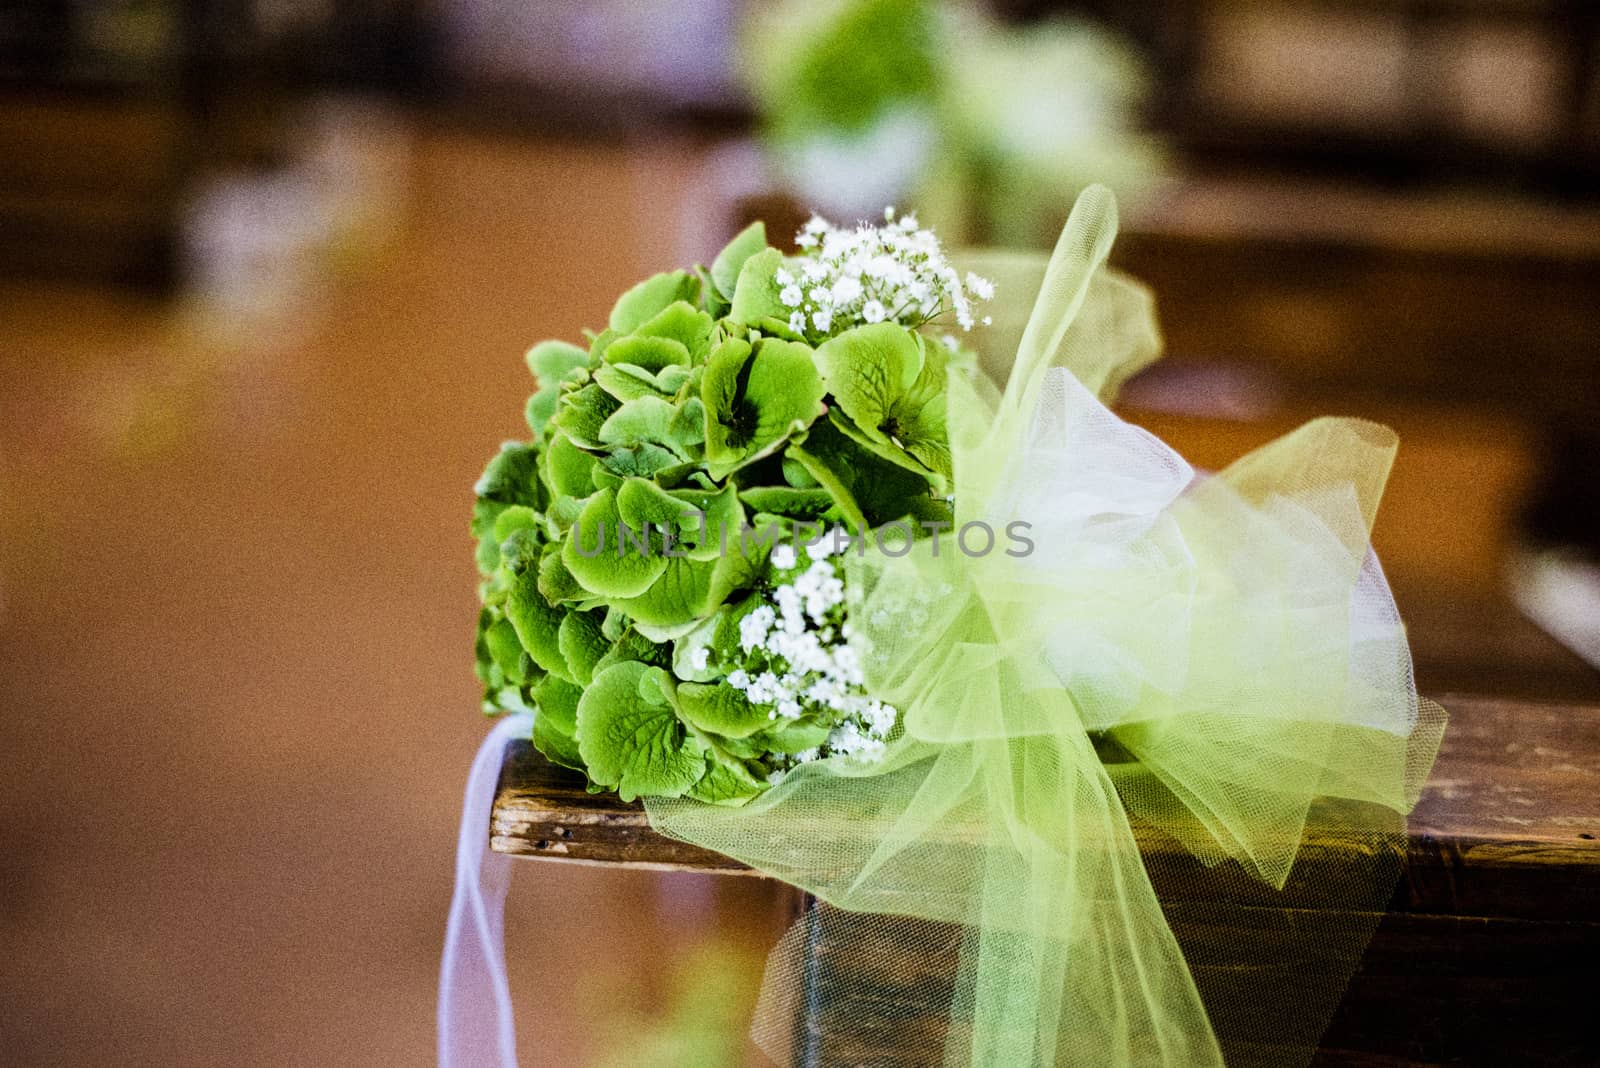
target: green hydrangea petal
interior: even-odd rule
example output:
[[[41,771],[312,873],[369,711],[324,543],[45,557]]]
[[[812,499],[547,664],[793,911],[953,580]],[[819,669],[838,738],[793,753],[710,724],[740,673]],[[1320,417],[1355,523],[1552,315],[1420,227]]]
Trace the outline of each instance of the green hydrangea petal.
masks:
[[[523,504],[538,508],[537,453],[533,446],[515,442],[506,442],[501,446],[501,450],[488,464],[474,487],[478,497],[507,504]]]
[[[704,803],[726,806],[738,806],[766,790],[765,784],[758,780],[741,761],[711,760],[706,775],[689,790],[687,796]]]
[[[712,353],[702,384],[702,398],[707,410],[706,435],[706,461],[710,476],[719,480],[743,466],[776,451],[788,437],[810,425],[823,411],[824,387],[807,345],[766,337],[758,342],[747,363],[741,357],[743,342],[728,341]]]
[[[677,708],[679,715],[686,723],[713,734],[734,738],[746,737],[772,726],[769,711],[750,702],[743,693],[724,683],[707,684],[684,683],[676,689]]]
[[[571,681],[566,661],[559,648],[558,634],[560,626],[566,614],[565,610],[549,604],[539,590],[537,569],[530,568],[523,572],[509,592],[505,605],[505,612],[523,646],[535,664],[545,671]]]
[[[592,780],[603,786],[615,788],[625,802],[642,795],[679,797],[703,777],[706,770],[705,758],[694,744],[664,698],[658,704],[645,697],[653,688],[642,685],[651,674],[654,691],[663,695],[670,690],[670,679],[662,669],[631,661],[614,664],[596,675],[578,703],[576,731],[579,753]]]
[[[784,261],[780,250],[769,248],[750,256],[741,266],[734,289],[729,318],[744,325],[756,325],[765,317],[786,321],[791,311],[778,299],[781,289],[774,276]]]
[[[803,752],[820,746],[829,736],[831,729],[828,725],[806,719],[784,725],[760,737],[764,751],[790,754]]]
[[[816,362],[839,409],[831,415],[845,431],[885,459],[915,471],[930,471],[939,490],[946,488],[952,472],[946,425],[946,363],[941,346],[928,347],[922,337],[894,324],[882,323],[854,328],[824,343],[816,351]]]
[[[577,707],[583,692],[581,688],[553,675],[546,677],[532,690],[536,707],[532,739],[536,748],[555,764],[584,771],[584,763],[575,738]]]
[[[742,267],[752,257],[768,248],[764,223],[757,220],[738,233],[718,254],[710,266],[710,276],[717,290],[730,301],[733,297]]]
[[[500,618],[483,630],[483,640],[494,665],[498,667],[504,678],[515,684],[525,684],[531,680],[533,664],[526,653],[513,626],[507,619]]]
[[[657,383],[657,376],[642,368],[631,364],[605,364],[593,371],[594,383],[619,401],[624,402],[646,396],[665,398],[670,397],[674,391],[661,388]]]
[[[643,635],[629,623],[614,637],[607,635],[612,644],[593,670],[597,676],[601,671],[615,663],[635,661],[658,667],[669,667],[671,662],[671,652],[668,646],[657,643]],[[626,617],[620,613],[608,614],[608,620],[613,618],[626,621]],[[607,633],[603,623],[602,634]]]
[[[833,493],[823,488],[798,489],[785,487],[755,487],[740,491],[740,499],[752,509],[804,520],[841,519],[848,518],[844,509],[839,506]]]
[[[540,592],[549,603],[557,605],[587,600],[593,595],[579,584],[565,564],[561,546],[552,544],[546,546],[540,561],[536,582]]]
[[[589,355],[582,348],[560,341],[545,341],[535,346],[527,352],[525,359],[537,383],[537,390],[529,397],[524,414],[533,436],[540,437],[545,433],[548,423],[557,411],[563,384],[578,379],[589,364]]]
[[[672,338],[634,335],[617,339],[605,350],[604,361],[612,365],[632,365],[653,374],[672,366],[689,367],[691,360],[690,352],[684,344]]]
[[[672,304],[635,330],[635,336],[670,340],[682,346],[694,362],[703,361],[710,348],[713,321],[710,315],[686,302],[680,301]]]
[[[567,613],[558,630],[558,647],[566,662],[572,680],[579,685],[588,685],[592,679],[594,668],[611,644],[602,636],[600,618],[596,613],[575,611]]]
[[[525,362],[541,388],[558,384],[575,371],[589,365],[589,353],[582,348],[560,340],[547,340],[532,347],[525,355]]]
[[[674,405],[657,397],[645,396],[625,403],[601,426],[598,437],[603,445],[618,447],[632,447],[649,443],[672,451],[677,447],[672,434],[673,421],[677,413]]]
[[[653,627],[675,627],[692,623],[709,612],[714,605],[712,597],[717,562],[692,560],[685,558],[670,558],[657,582],[638,597],[616,599],[614,603],[638,623]]]
[[[667,448],[653,443],[646,442],[631,446],[614,448],[598,457],[601,468],[620,479],[633,477],[656,478],[671,485],[684,477],[695,465]],[[595,480],[597,485],[602,485],[602,477],[597,473]]]
[[[612,309],[609,319],[609,328],[620,334],[630,334],[670,305],[679,300],[693,302],[698,298],[699,282],[691,273],[682,270],[658,274],[636,285],[621,296]]]
[[[592,383],[564,395],[552,422],[567,434],[575,445],[589,449],[600,449],[603,443],[599,439],[600,431],[607,419],[621,407],[621,403],[598,386]]]
[[[563,549],[563,561],[570,572],[584,588],[595,594],[610,598],[636,597],[644,593],[664,573],[668,560],[650,544],[645,544],[642,552],[639,543],[623,537],[616,492],[606,488],[590,497],[568,537]]]

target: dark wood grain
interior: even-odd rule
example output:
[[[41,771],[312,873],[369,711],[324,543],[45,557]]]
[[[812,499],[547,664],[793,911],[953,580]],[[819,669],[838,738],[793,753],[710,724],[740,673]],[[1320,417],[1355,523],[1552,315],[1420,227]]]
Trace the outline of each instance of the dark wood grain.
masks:
[[[659,835],[651,829],[642,804],[621,802],[614,794],[589,794],[582,775],[548,763],[528,741],[517,741],[507,748],[491,819],[491,848],[497,852],[566,862],[595,863],[642,869],[703,871],[732,874],[759,875],[731,858]]]
[[[1600,706],[1520,702],[1459,696],[1444,699],[1452,718],[1434,773],[1410,822],[1405,882],[1394,906],[1411,912],[1448,915],[1547,916],[1553,913],[1600,916]],[[748,873],[742,864],[695,846],[662,837],[651,830],[642,806],[586,792],[580,776],[549,764],[526,742],[509,748],[493,813],[491,846],[498,852],[563,861],[585,861],[638,867]],[[1342,852],[1348,845],[1337,836],[1320,840],[1314,832],[1306,844],[1306,861],[1313,864],[1320,851]],[[1171,847],[1146,837],[1146,849]]]
[[[1600,951],[1600,707],[1458,696],[1441,699],[1452,719],[1431,780],[1409,824],[1403,854],[1313,824],[1284,895],[1220,868],[1203,875],[1177,844],[1146,827],[1135,828],[1169,919],[1212,1014],[1232,1068],[1273,1068],[1298,1061],[1275,1042],[1275,1015],[1260,998],[1331,1021],[1312,1068],[1424,1068],[1453,1065],[1555,1067],[1600,1065],[1600,1037],[1593,1032],[1589,1004]],[[806,913],[806,986],[794,995],[796,1065],[866,1064],[923,1068],[907,1038],[926,1037],[936,1046],[945,1026],[962,941],[959,928],[918,920],[906,945],[872,943],[836,911],[815,902]],[[585,792],[580,777],[548,764],[524,742],[509,747],[493,817],[493,847],[498,851],[553,860],[750,874],[730,859],[654,834],[641,807]],[[1374,885],[1397,885],[1391,901],[1351,902],[1342,874],[1359,864],[1373,865]],[[834,991],[868,991],[870,1011]]]

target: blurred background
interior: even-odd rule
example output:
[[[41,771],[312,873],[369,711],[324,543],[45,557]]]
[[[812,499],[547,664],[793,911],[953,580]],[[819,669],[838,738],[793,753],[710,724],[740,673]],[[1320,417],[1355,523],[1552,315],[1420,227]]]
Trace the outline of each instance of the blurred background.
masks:
[[[1579,0],[1195,0],[1144,3],[662,0],[6,0],[0,21],[0,1047],[12,1065],[428,1065],[434,997],[464,770],[484,730],[472,668],[475,575],[467,526],[473,480],[501,439],[523,435],[524,348],[602,322],[615,295],[643,274],[709,256],[747,219],[764,216],[783,235],[816,209],[844,220],[910,207],[959,242],[1048,247],[1082,184],[1108,181],[1125,204],[1115,262],[1156,287],[1171,356],[1127,388],[1123,409],[1200,464],[1215,467],[1320,412],[1362,415],[1394,425],[1404,442],[1375,538],[1408,621],[1423,690],[1600,701],[1600,8]],[[763,955],[783,926],[783,895],[756,881],[525,864],[511,898],[508,939],[525,1064],[738,1065]]]

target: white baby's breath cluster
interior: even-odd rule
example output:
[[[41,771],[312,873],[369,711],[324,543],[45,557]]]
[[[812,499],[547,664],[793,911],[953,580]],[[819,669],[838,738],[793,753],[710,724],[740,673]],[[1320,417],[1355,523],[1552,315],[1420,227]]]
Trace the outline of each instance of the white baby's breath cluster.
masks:
[[[815,215],[796,236],[801,256],[778,270],[779,301],[790,310],[789,328],[815,341],[855,326],[889,321],[914,329],[951,311],[962,330],[970,330],[976,323],[972,302],[992,299],[995,290],[992,282],[969,271],[964,279],[946,257],[934,232],[919,227],[914,213],[896,219],[893,207],[886,209],[884,226],[860,225],[852,229],[840,228]]]
[[[771,565],[777,581],[764,601],[740,620],[739,646],[747,658],[744,666],[731,671],[725,680],[756,705],[767,707],[769,720],[798,720],[804,717],[831,728],[820,746],[775,761],[774,782],[796,764],[840,754],[870,760],[882,754],[898,710],[865,694],[862,669],[845,616],[845,586],[834,557],[841,540],[830,537],[806,547],[804,560],[792,545],[780,544],[772,550]]]

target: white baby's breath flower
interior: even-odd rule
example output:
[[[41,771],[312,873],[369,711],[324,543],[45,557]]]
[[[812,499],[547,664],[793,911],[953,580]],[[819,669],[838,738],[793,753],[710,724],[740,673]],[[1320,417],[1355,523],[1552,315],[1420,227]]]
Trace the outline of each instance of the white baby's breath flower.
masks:
[[[834,757],[866,762],[880,758],[898,721],[898,710],[867,695],[861,655],[852,643],[853,631],[845,617],[845,585],[833,538],[824,537],[806,545],[803,557],[794,543],[779,543],[769,557],[769,573],[774,583],[739,621],[740,641],[748,659],[727,676],[728,683],[747,697],[775,727],[790,723],[825,730],[824,743],[797,754],[768,753],[762,759],[771,772],[787,772],[802,763]]]
[[[847,273],[831,286],[831,298],[834,304],[848,304],[860,298],[863,292],[863,288],[858,277]]]
[[[934,232],[920,228],[914,213],[897,218],[892,207],[885,209],[883,225],[836,228],[814,215],[796,238],[800,249],[798,279],[785,267],[780,298],[785,306],[804,312],[806,317],[799,329],[813,343],[857,325],[888,321],[913,328],[950,313],[962,330],[970,330],[977,321],[972,309],[973,301],[993,298],[994,284],[970,271],[964,281],[954,266],[949,263]]]

